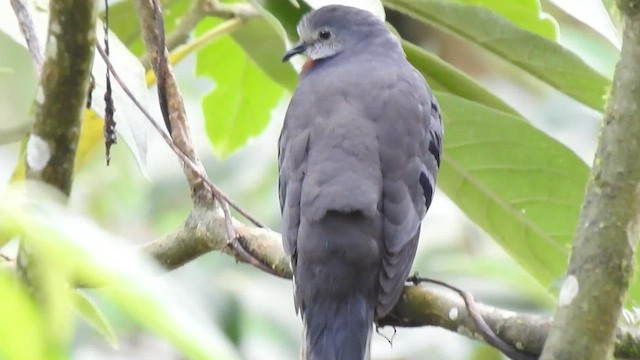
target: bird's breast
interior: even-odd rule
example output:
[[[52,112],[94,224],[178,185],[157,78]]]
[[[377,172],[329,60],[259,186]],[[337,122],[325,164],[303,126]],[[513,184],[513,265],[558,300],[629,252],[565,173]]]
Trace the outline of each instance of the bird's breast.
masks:
[[[315,64],[314,60],[310,59],[308,59],[303,65],[301,69],[301,75],[303,75],[309,71]]]

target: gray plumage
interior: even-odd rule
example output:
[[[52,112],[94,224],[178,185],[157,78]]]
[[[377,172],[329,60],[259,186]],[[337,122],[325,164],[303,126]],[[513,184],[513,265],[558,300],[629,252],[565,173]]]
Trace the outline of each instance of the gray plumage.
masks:
[[[408,62],[397,39],[386,29],[385,24],[366,11],[344,6],[331,5],[306,14],[297,28],[302,41],[285,55],[285,60],[297,53],[305,52],[313,62],[304,72],[288,108],[279,143],[279,194],[282,213],[284,246],[294,268],[295,300],[296,310],[301,312],[305,328],[302,357],[307,360],[355,360],[368,359],[373,320],[387,314],[399,299],[416,253],[421,222],[432,200],[441,154],[443,129],[438,105],[424,79]]]

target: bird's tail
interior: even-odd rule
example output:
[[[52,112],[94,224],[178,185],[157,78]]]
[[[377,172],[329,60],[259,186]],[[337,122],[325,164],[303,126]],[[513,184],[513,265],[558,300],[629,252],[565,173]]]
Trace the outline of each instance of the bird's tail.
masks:
[[[336,299],[316,298],[303,310],[304,326],[302,360],[368,360],[370,356],[370,344],[373,326],[374,308],[362,295],[352,295],[348,298],[338,302]]]

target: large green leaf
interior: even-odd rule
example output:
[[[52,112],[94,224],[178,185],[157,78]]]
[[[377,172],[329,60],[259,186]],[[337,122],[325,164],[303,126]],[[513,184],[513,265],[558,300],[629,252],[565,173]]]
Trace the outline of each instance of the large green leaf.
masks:
[[[471,219],[488,233],[518,262],[544,286],[548,288],[564,274],[571,242],[577,221],[588,175],[588,169],[584,162],[566,147],[534,127],[523,119],[446,93],[437,92],[437,97],[442,107],[446,124],[442,168],[437,183],[445,192]]]
[[[0,58],[0,67],[11,70],[0,78],[0,107],[6,112],[0,125],[0,131],[4,132],[8,129],[22,126],[33,118],[33,114],[31,112],[33,108],[33,102],[36,92],[38,81],[31,57],[26,47],[20,43],[16,43],[13,38],[7,35],[2,29],[3,25],[0,25],[0,48],[3,54]],[[12,12],[11,7],[6,4],[7,11]],[[0,5],[0,11],[2,11],[2,5]]]
[[[443,91],[454,94],[463,98],[515,115],[520,115],[515,110],[502,100],[461,71],[428,52],[407,41],[403,40],[402,42],[407,58],[425,78],[433,90]]]
[[[515,1],[493,0],[452,0],[452,1],[474,5],[480,5],[490,9],[495,12],[508,19],[515,24],[522,28],[531,32],[552,40],[556,40],[558,36],[558,25],[554,18],[542,11],[541,5],[539,0],[521,0]]]
[[[293,4],[287,1],[279,0],[250,0],[256,5],[270,13],[275,18],[279,21],[290,40],[298,41],[296,29],[298,22],[303,15],[305,13],[310,10],[309,6],[302,2],[299,3],[299,7],[294,6]]]
[[[504,18],[481,6],[460,4],[441,0],[386,0],[385,4],[391,8],[402,12],[419,20],[427,22],[475,43],[535,76],[541,80],[588,106],[600,111],[604,110],[606,94],[610,84],[608,79],[594,70],[576,55],[558,44],[542,37],[522,29]]]
[[[244,49],[246,53],[253,61],[257,65],[273,80],[279,83],[292,92],[297,83],[298,76],[291,64],[292,63],[282,63],[281,59],[287,48],[286,33],[284,29],[277,20],[269,13],[265,11],[261,17],[250,20],[243,26],[231,34],[232,38]]]
[[[265,74],[230,37],[224,37],[199,52],[197,56],[196,73],[201,76],[206,76],[216,81],[216,88],[202,99],[202,106],[206,122],[206,130],[214,149],[219,156],[225,156],[245,144],[250,138],[259,134],[264,130],[270,117],[270,110],[273,109],[284,93],[284,89]],[[197,33],[203,32],[212,26],[207,20],[198,26]]]

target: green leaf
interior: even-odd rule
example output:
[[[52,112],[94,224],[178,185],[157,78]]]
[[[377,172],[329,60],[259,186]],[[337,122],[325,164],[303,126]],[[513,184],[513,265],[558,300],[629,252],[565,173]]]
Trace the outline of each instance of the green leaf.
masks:
[[[46,324],[47,336],[49,340],[48,359],[66,359],[68,355],[76,324],[72,314],[72,298],[68,288],[69,264],[65,263],[63,256],[51,256],[49,252],[37,247],[31,247],[30,236],[22,236],[22,249],[29,249],[29,271],[34,275],[32,279],[42,307]]]
[[[118,345],[118,340],[114,330],[109,321],[104,315],[95,302],[86,294],[80,290],[76,290],[73,292],[74,296],[74,300],[75,308],[90,325],[97,331],[116,349]]]
[[[619,51],[621,47],[621,43],[622,25],[618,8],[614,0],[606,0],[602,1],[596,0],[585,1],[563,0],[549,0],[556,6],[563,11],[567,15],[576,19],[588,26],[607,40],[615,49]],[[589,37],[590,41],[597,41],[593,36],[582,27],[578,29],[582,36]],[[566,29],[571,29],[573,26],[569,24],[563,24],[563,39],[566,34]]]
[[[567,26],[563,27],[562,38],[562,44],[577,54],[599,72],[612,79],[615,72],[615,68],[620,59],[620,50],[609,41],[603,37],[599,36],[594,36],[592,32],[585,31],[583,27],[579,25],[577,27]]]
[[[296,32],[297,25],[300,19],[306,12],[310,11],[310,7],[306,3],[302,2],[299,3],[299,7],[295,6],[290,2],[279,0],[251,0],[251,2],[270,13],[275,18],[279,21],[290,40],[297,41],[297,30]]]
[[[31,184],[28,198],[24,198],[25,193],[1,191],[0,196],[0,230],[19,235],[29,247],[35,250],[38,262],[45,261],[47,273],[68,274],[67,280],[83,284],[102,285],[100,293],[148,329],[168,339],[189,358],[200,359],[238,359],[237,355],[225,337],[196,308],[177,284],[167,284],[168,279],[156,276],[161,270],[122,240],[107,233],[88,220],[72,213],[62,206],[37,195],[46,192]],[[66,284],[54,290],[60,293],[68,293]]]
[[[546,288],[564,275],[570,247],[577,221],[588,175],[588,168],[576,155],[563,145],[535,128],[523,119],[446,93],[438,92],[436,96],[442,108],[446,125],[442,167],[438,179],[438,185],[471,219],[493,237],[505,250]]]
[[[477,83],[471,78],[459,70],[430,53],[405,40],[402,40],[403,47],[408,59],[413,65],[424,76],[432,90],[444,91],[481,104],[515,115],[520,115],[512,107],[488,90]]]
[[[539,0],[521,0],[515,1],[493,0],[453,0],[451,1],[473,5],[479,5],[487,8],[506,18],[523,29],[555,41],[558,37],[558,24],[552,16],[542,11],[542,8]]]
[[[343,5],[354,7],[366,10],[372,13],[377,17],[384,21],[385,17],[385,12],[381,0],[343,0],[339,2],[342,6]],[[336,0],[303,0],[313,8],[317,8],[329,5],[336,4]]]
[[[3,54],[0,58],[0,67],[11,70],[4,74],[0,79],[0,107],[4,109],[4,119],[0,125],[0,131],[4,131],[11,128],[16,128],[28,123],[33,116],[32,111],[38,80],[31,56],[25,46],[20,43],[15,42],[13,38],[8,35],[0,29],[0,48]],[[12,10],[8,3],[6,5],[9,9],[7,14],[12,14]],[[4,5],[0,5],[0,12],[2,7]]]
[[[427,22],[468,40],[492,52],[573,98],[598,111],[603,111],[605,106],[605,96],[610,85],[610,80],[595,71],[576,55],[554,42],[520,28],[509,21],[487,9],[479,6],[459,4],[441,0],[386,0],[385,4],[391,8],[423,21]]]
[[[44,320],[41,313],[30,297],[14,277],[4,271],[0,271],[0,292],[2,300],[0,302],[0,333],[0,359],[7,360],[38,359],[47,359],[47,351]]]
[[[298,78],[297,74],[290,63],[282,63],[281,59],[287,49],[286,42],[286,33],[284,29],[277,20],[268,11],[263,11],[261,17],[250,20],[243,26],[231,34],[232,38],[245,50],[245,52],[251,59],[257,65],[274,81],[282,85],[290,91],[294,91]]]
[[[206,130],[214,149],[219,156],[225,156],[247,143],[250,138],[261,133],[269,122],[270,112],[278,102],[284,93],[284,89],[265,74],[230,37],[223,37],[199,52],[197,56],[196,75],[206,76],[217,82],[214,90],[203,98],[202,105],[206,123]],[[198,26],[197,33],[207,30],[211,25],[205,23]]]
[[[478,343],[480,344],[476,345],[469,360],[502,360],[503,358],[502,354],[495,348],[483,343]]]

